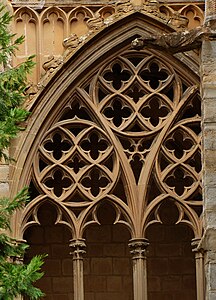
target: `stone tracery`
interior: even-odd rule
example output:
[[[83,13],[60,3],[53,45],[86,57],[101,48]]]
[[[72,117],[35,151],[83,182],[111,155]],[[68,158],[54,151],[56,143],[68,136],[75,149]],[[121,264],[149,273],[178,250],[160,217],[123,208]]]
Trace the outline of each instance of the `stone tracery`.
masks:
[[[23,212],[21,235],[30,225],[40,224],[37,211],[42,203],[49,202],[55,205],[57,218],[54,222],[69,226],[75,243],[82,239],[84,231],[92,224],[99,223],[98,210],[103,201],[112,203],[115,213],[114,223],[120,223],[128,226],[133,241],[146,241],[145,248],[148,244],[146,231],[154,224],[164,223],[167,202],[174,206],[176,211],[176,218],[173,224],[183,223],[192,228],[193,234],[198,242],[202,235],[201,212],[202,214],[200,126],[200,99],[193,78],[177,65],[175,59],[154,51],[131,51],[125,48],[123,52],[117,51],[115,57],[98,64],[85,79],[76,82],[76,90],[73,85],[67,101],[63,95],[58,99],[63,103],[57,116],[50,111],[46,119],[52,119],[52,124],[41,133],[31,172],[31,180],[32,201]],[[52,23],[47,32],[48,36],[56,25],[61,32],[61,42],[70,35],[70,42],[63,45],[67,49],[57,64],[50,68],[48,61],[47,81],[42,83],[44,87],[47,82],[62,65],[66,68],[72,54],[79,50],[88,37],[102,26],[109,26],[112,22],[124,17],[121,13],[124,8],[113,5],[106,5],[100,8],[100,4],[71,7],[65,8],[63,2],[59,0],[58,7],[51,7],[37,11],[28,8],[17,10],[17,21],[21,29],[28,21],[22,12],[34,16],[31,26],[35,31],[34,52],[39,54],[36,59],[41,68],[44,61],[44,46],[41,42],[41,33]],[[159,22],[166,22],[178,31],[184,26],[190,29],[203,24],[203,4],[168,4],[160,3],[159,7],[146,7],[141,12],[156,19],[158,12],[163,13]],[[63,46],[55,43],[54,49],[51,54],[56,63],[58,59],[57,52],[62,55]],[[126,14],[134,12],[132,6],[125,4]],[[189,24],[183,16],[191,18]],[[180,59],[185,63],[183,56],[175,56]],[[203,283],[197,285],[201,291]],[[146,268],[142,266],[142,271],[146,272]],[[78,32],[81,25],[83,32]],[[83,38],[79,36],[87,32]],[[41,72],[37,73],[37,81]],[[164,25],[169,33],[169,28]]]
[[[157,210],[161,203],[167,199],[171,199],[178,206],[180,215],[178,222],[187,222],[193,228],[195,236],[199,236],[201,232],[199,217],[196,212],[203,205],[200,196],[201,185],[200,178],[201,167],[200,156],[200,101],[196,87],[185,81],[172,65],[168,65],[156,55],[147,51],[137,52],[133,50],[124,52],[94,72],[89,81],[77,89],[59,115],[55,122],[44,136],[38,150],[38,155],[34,162],[34,185],[55,202],[61,202],[63,206],[69,207],[72,212],[80,206],[80,211],[83,211],[83,221],[95,205],[107,197],[120,207],[117,220],[121,221],[120,213],[124,212],[125,198],[116,193],[117,182],[121,180],[125,189],[128,214],[127,220],[143,216],[142,231],[154,222],[161,222]],[[95,113],[88,108],[88,102],[94,106]],[[135,193],[136,186],[140,186],[140,194]],[[133,201],[137,201],[138,208],[134,207]],[[128,222],[127,227],[136,226]],[[130,178],[126,185],[126,178]]]

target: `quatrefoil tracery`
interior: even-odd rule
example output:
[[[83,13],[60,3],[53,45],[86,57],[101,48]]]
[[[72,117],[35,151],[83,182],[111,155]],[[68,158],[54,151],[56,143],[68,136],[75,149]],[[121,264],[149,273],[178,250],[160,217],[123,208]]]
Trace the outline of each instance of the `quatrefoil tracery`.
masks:
[[[186,132],[181,129],[178,129],[172,133],[167,139],[164,144],[166,151],[168,152],[177,159],[181,159],[189,153],[190,153],[192,149],[196,144],[193,138]]]
[[[192,190],[192,186],[193,186],[196,180],[195,179],[186,169],[181,166],[177,166],[171,171],[170,171],[164,179],[163,181],[164,181],[168,188],[174,192],[180,197],[187,193],[187,191]]]
[[[57,130],[50,138],[50,139],[45,141],[43,145],[44,150],[54,158],[54,159],[59,160],[71,149],[72,145],[71,141],[59,132]]]
[[[170,109],[160,98],[156,97],[153,96],[149,101],[145,103],[145,104],[140,111],[140,113],[144,118],[148,120],[153,127],[155,127],[161,124],[163,120],[165,120],[168,116],[170,113]]]
[[[121,64],[120,65],[117,61],[116,63],[114,63],[110,70],[106,70],[103,75],[103,78],[109,85],[110,83],[115,90],[120,90],[125,83],[130,79],[131,75],[129,71],[124,69]]]
[[[72,186],[73,182],[70,176],[60,169],[59,168],[55,168],[51,173],[47,175],[43,182],[44,186],[53,194],[57,197],[59,197],[65,194],[66,190],[67,192],[71,186]]]
[[[151,131],[155,127],[161,126],[163,122],[170,114],[173,110],[173,86],[172,82],[175,77],[169,69],[168,71],[161,62],[151,56],[147,59],[143,59],[143,63],[139,62],[138,66],[133,70],[130,65],[131,63],[129,55],[126,61],[125,57],[123,61],[119,56],[114,64],[110,64],[101,71],[102,76],[98,76],[98,88],[95,97],[97,98],[96,103],[104,102],[101,106],[101,112],[113,126],[125,131],[132,127],[130,124],[141,123],[141,131],[145,128]],[[178,83],[175,88],[178,89],[180,85]],[[172,99],[168,99],[171,94]]]
[[[132,108],[122,102],[120,98],[114,98],[110,104],[110,106],[108,106],[104,109],[103,113],[106,118],[111,121],[114,126],[119,127],[121,126],[121,124],[128,120],[132,113]]]
[[[195,195],[200,193],[201,186],[200,179],[201,166],[200,151],[200,100],[198,95],[190,96],[193,92],[192,84],[183,80],[180,74],[169,65],[154,55],[144,51],[142,55],[129,52],[118,56],[91,75],[85,83],[77,88],[60,115],[59,120],[49,131],[43,139],[38,157],[40,161],[40,168],[34,167],[34,171],[37,175],[37,184],[42,186],[42,190],[50,196],[72,207],[77,207],[112,196],[120,202],[123,193],[129,198],[135,185],[140,185],[133,194],[141,199],[143,195],[136,195],[138,190],[142,190],[142,186],[146,186],[146,191],[142,191],[146,195],[144,200],[147,204],[164,195],[181,202],[196,206],[198,202]],[[122,178],[130,176],[127,182]],[[130,185],[133,186],[126,190],[125,186]],[[85,106],[85,101],[92,103]],[[146,169],[150,174],[144,174]],[[119,187],[120,192],[114,192]],[[128,204],[128,198],[123,202]]]
[[[101,129],[97,129],[90,124],[85,123],[83,124],[74,120],[69,121],[66,117],[66,121],[61,121],[57,123],[45,139],[40,148],[40,154],[38,157],[41,167],[35,169],[36,173],[38,173],[38,184],[41,185],[41,189],[47,193],[52,197],[64,200],[74,193],[74,190],[77,189],[91,199],[98,197],[103,193],[107,185],[111,186],[112,179],[115,180],[115,176],[111,175],[114,169],[114,164],[109,162],[107,166],[108,157],[111,162],[114,158],[113,153],[113,148],[102,133]],[[57,165],[53,164],[53,159],[59,162]]]
[[[158,89],[163,83],[164,82],[165,82],[169,75],[168,75],[167,71],[163,70],[158,63],[157,63],[153,61],[153,62],[149,64],[147,69],[142,70],[140,73],[140,77],[154,90]]]
[[[110,179],[106,176],[104,172],[103,172],[98,168],[94,168],[82,179],[81,183],[83,187],[87,190],[89,190],[94,197],[97,197],[102,191],[106,189],[110,182]]]

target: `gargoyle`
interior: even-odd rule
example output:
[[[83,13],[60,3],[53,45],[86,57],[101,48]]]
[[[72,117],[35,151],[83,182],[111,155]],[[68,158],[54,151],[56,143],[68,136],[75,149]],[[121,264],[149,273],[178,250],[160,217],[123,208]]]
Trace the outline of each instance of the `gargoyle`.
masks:
[[[173,54],[175,53],[189,51],[200,47],[202,43],[203,37],[207,37],[211,39],[216,39],[216,31],[211,30],[208,26],[202,26],[194,29],[170,33],[158,34],[151,35],[144,37],[137,38],[132,41],[132,48],[138,50],[145,48],[152,48],[160,50],[164,50]]]

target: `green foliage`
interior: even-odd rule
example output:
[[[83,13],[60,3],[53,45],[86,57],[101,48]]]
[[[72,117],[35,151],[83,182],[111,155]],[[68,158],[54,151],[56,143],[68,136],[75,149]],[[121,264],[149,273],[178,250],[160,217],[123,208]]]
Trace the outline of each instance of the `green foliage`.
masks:
[[[25,121],[29,113],[22,107],[25,99],[24,92],[26,88],[27,75],[31,70],[34,64],[31,57],[17,67],[12,68],[10,65],[10,60],[18,46],[24,41],[24,37],[15,38],[16,35],[9,33],[8,26],[12,18],[3,6],[0,4],[0,161],[3,159],[10,160],[5,150],[9,147],[11,139],[16,137],[20,130],[23,130],[21,122]],[[18,243],[6,233],[10,230],[10,221],[11,217],[15,211],[22,208],[29,200],[28,189],[26,187],[16,195],[14,199],[4,198],[0,199],[0,285],[0,300],[11,300],[20,295],[25,295],[32,299],[38,299],[44,295],[40,290],[32,285],[36,281],[44,275],[40,270],[43,263],[43,256],[36,256],[27,264],[21,264],[24,253],[28,246],[22,243]]]
[[[25,295],[29,297],[29,299],[37,299],[41,298],[44,294],[37,288],[32,285],[32,284],[43,276],[43,272],[40,271],[45,255],[41,256],[37,256],[33,257],[31,261],[27,264],[20,263],[21,258],[24,256],[25,251],[28,247],[28,245],[22,243],[18,243],[10,237],[5,233],[1,233],[0,236],[0,299],[5,300],[13,300],[16,296],[21,295]],[[12,200],[5,198],[1,199],[0,204],[0,231],[7,229],[10,230],[10,219],[15,210],[22,208],[26,203],[29,199],[28,189],[25,188],[17,194]]]
[[[10,218],[12,214],[16,209],[20,209],[29,199],[28,189],[26,188],[25,188],[19,192],[15,197],[13,200],[11,200],[7,198],[1,198],[0,207],[0,229],[10,229]],[[1,248],[0,250],[1,252]]]
[[[28,265],[19,264],[15,264],[10,262],[6,262],[2,265],[0,264],[1,281],[0,282],[0,299],[9,300],[13,300],[17,296],[21,294],[25,294],[27,296],[31,299],[38,299],[43,295],[41,291],[37,287],[32,286],[32,282],[35,282],[43,276],[42,272],[39,273],[37,270],[41,268],[43,256],[35,256]]]
[[[5,152],[9,145],[12,138],[16,137],[19,131],[23,129],[19,124],[25,120],[29,113],[22,107],[25,99],[24,92],[26,88],[27,76],[34,65],[33,56],[29,57],[26,61],[14,68],[10,67],[10,61],[12,56],[19,45],[23,43],[24,37],[15,38],[15,35],[10,33],[8,29],[8,26],[12,18],[8,12],[4,12],[4,7],[0,5],[0,161],[2,158],[9,159]]]

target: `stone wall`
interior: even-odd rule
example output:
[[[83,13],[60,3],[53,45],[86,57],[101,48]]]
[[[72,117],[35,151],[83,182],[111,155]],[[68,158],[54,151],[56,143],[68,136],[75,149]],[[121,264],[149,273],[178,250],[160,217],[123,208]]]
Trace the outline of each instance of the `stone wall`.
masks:
[[[107,207],[102,207],[101,218],[102,226],[93,226],[86,230],[86,240],[87,248],[86,257],[84,263],[84,270],[85,278],[84,282],[85,296],[85,300],[129,300],[133,299],[132,292],[132,263],[131,256],[129,252],[128,244],[130,237],[128,230],[120,225],[112,225],[110,224],[113,220],[112,210]]]
[[[163,220],[163,224],[155,224],[150,226],[147,231],[147,235],[150,244],[147,251],[147,263],[148,285],[148,300],[197,300],[196,291],[196,280],[195,259],[193,251],[192,253],[191,241],[193,238],[193,234],[191,230],[188,226],[182,224],[174,225],[174,221],[176,223],[174,206],[168,205],[164,213],[165,217]]]
[[[43,254],[47,254],[44,265],[42,269],[45,273],[42,279],[37,282],[37,286],[47,295],[43,299],[50,300],[73,300],[73,276],[72,257],[70,256],[69,241],[71,238],[70,232],[62,225],[53,225],[56,219],[55,209],[51,205],[45,204],[40,208],[39,215],[39,219],[41,222],[41,226],[33,226],[26,230],[24,237],[30,245],[30,249],[27,251],[25,260],[27,261],[35,255]]]
[[[212,300],[216,299],[216,285],[215,281],[216,271],[216,206],[215,202],[216,188],[216,163],[215,165],[216,157],[216,107],[215,103],[216,97],[216,42],[211,40],[206,39],[203,43],[202,52],[202,58],[201,73],[202,77],[203,115],[203,173],[204,199],[204,236],[201,245],[205,251],[205,264],[206,286],[206,300]]]
[[[155,225],[149,228],[148,235],[150,243],[147,259],[148,285],[148,300],[183,300],[181,299],[194,300],[196,299],[196,286],[195,263],[194,255],[192,252],[190,243],[191,237],[191,232],[187,227],[182,225],[174,226]]]

